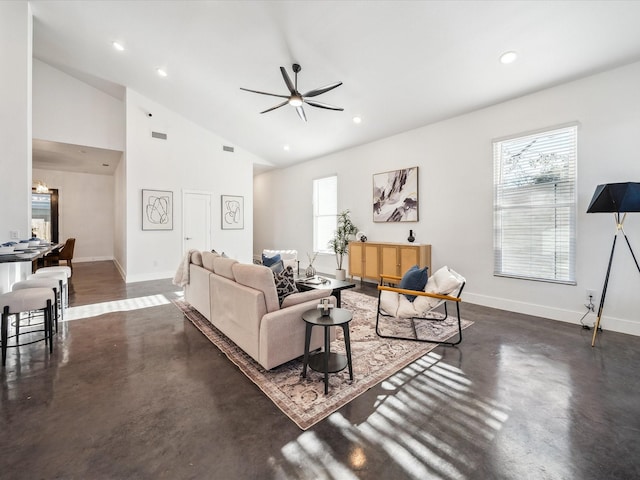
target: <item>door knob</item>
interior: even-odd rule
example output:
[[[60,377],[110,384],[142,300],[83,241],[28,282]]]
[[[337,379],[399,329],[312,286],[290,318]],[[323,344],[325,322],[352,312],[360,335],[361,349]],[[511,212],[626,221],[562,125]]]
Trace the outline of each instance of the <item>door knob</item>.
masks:
[[[190,240],[193,238],[191,237],[185,237],[185,240]]]

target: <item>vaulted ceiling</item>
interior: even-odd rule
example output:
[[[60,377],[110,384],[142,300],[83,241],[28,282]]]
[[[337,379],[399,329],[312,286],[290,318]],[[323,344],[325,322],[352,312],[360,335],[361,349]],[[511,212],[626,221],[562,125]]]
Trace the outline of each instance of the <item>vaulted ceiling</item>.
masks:
[[[376,140],[611,68],[640,60],[640,1],[372,1],[67,1],[31,0],[34,22],[34,57],[118,97],[127,86],[264,159],[267,168],[285,166]],[[280,103],[283,99],[241,91],[242,87],[285,95],[287,90],[279,69],[283,65],[290,73],[293,62],[303,66],[297,80],[301,92],[342,80],[343,85],[315,99],[345,108],[340,112],[305,106],[308,122],[304,123],[289,104],[265,114],[258,113]],[[506,51],[516,51],[519,57],[513,64],[503,65],[498,58]],[[120,42],[125,51],[114,50],[113,41]],[[360,125],[351,121],[356,114],[362,118]],[[167,77],[158,76],[158,67],[166,71]]]

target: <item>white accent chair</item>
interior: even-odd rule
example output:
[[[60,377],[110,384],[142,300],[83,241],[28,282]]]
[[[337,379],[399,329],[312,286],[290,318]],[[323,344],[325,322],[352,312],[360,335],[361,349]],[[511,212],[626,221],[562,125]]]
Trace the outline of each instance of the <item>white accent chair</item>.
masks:
[[[376,333],[381,337],[441,344],[453,346],[459,344],[462,340],[462,331],[459,307],[461,294],[466,282],[465,278],[445,265],[429,277],[424,291],[417,291],[397,288],[403,277],[382,275],[378,289],[379,295],[376,322]],[[454,342],[446,342],[430,338],[419,337],[416,327],[416,321],[443,322],[449,315],[447,308],[448,303],[454,303],[456,308],[458,332],[458,339]],[[409,319],[413,330],[413,337],[386,335],[381,333],[380,320],[381,316],[394,319]],[[416,297],[412,303],[405,295],[411,295]],[[444,305],[443,313],[434,311]]]

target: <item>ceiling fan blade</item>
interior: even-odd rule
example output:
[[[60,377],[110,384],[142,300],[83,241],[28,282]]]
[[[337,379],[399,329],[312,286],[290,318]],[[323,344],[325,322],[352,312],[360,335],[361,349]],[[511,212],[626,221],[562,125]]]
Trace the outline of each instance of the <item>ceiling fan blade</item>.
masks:
[[[334,106],[324,103],[318,102],[314,100],[308,100],[305,98],[303,98],[303,101],[308,104],[315,107],[339,111],[344,111],[344,108]]]
[[[295,108],[300,118],[305,122],[307,122],[306,116],[304,110],[302,106],[300,106]]]
[[[260,112],[262,114],[266,113],[281,107],[288,104],[288,100],[285,100],[285,101],[279,104],[264,111]]]
[[[313,97],[322,94],[331,90],[338,87],[338,86],[342,85],[342,82],[337,82],[332,84],[312,90],[304,94],[303,93],[303,97]]]
[[[280,67],[281,72],[284,80],[287,87],[291,93],[292,94],[296,93],[295,87],[294,86],[285,68],[284,67]]]
[[[282,98],[289,98],[289,96],[276,94],[269,93],[240,87],[240,89],[246,91],[254,93],[272,96]]]

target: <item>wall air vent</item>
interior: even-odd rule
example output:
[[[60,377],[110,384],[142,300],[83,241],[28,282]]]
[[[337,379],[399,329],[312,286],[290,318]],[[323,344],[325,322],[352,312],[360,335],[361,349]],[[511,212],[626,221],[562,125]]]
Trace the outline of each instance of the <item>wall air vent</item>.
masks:
[[[164,140],[168,139],[167,138],[167,134],[165,133],[156,132],[152,131],[152,137]]]
[[[228,146],[223,146],[223,151],[228,152],[234,152],[234,147]]]

